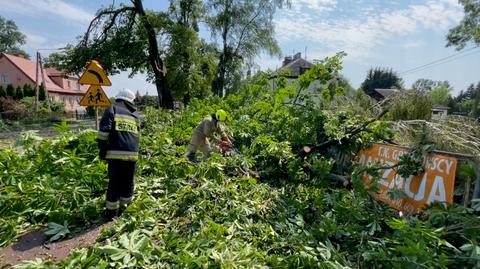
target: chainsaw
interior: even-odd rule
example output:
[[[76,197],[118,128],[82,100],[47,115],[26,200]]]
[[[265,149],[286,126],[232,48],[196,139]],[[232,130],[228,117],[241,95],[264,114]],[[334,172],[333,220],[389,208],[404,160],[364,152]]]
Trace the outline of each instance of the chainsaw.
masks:
[[[228,156],[229,155],[233,154],[235,150],[233,144],[228,141],[222,140],[224,141],[219,141],[218,146],[223,154]]]

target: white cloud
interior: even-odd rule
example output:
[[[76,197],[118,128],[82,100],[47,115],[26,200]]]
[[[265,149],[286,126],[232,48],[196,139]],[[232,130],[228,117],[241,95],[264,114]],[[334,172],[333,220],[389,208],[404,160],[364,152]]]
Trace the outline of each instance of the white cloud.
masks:
[[[58,16],[67,21],[83,25],[89,23],[94,16],[80,7],[67,3],[62,0],[17,0],[13,1],[9,0],[2,0],[1,7],[2,12],[8,13],[10,12],[25,16],[37,17],[40,19],[46,15],[51,15]]]
[[[303,5],[298,10],[312,9],[313,5],[330,8],[332,12],[318,16],[313,12],[305,12],[300,15],[287,12],[283,13],[275,20],[277,37],[282,42],[296,42],[313,43],[326,51],[345,51],[349,54],[349,58],[361,59],[371,57],[375,48],[382,45],[396,37],[401,37],[425,30],[441,32],[456,24],[463,16],[462,10],[456,1],[448,0],[428,0],[423,4],[412,5],[401,8],[395,5],[395,10],[373,8],[366,7],[358,2],[356,6],[358,12],[353,16],[342,16],[345,11],[341,8],[336,8],[338,4],[334,1],[318,1],[298,0],[298,4]],[[350,5],[353,9],[356,5]]]
[[[30,48],[38,48],[48,43],[48,39],[46,37],[42,36],[27,32],[25,32],[26,39],[26,43],[25,47]]]
[[[418,41],[410,41],[406,42],[403,46],[403,48],[409,49],[422,47],[424,44],[425,46],[424,42],[420,41],[416,40]]]

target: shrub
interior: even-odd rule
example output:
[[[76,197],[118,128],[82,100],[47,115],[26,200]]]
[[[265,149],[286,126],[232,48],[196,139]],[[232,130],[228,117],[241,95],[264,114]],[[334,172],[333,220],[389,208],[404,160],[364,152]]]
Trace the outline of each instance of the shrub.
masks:
[[[390,112],[393,120],[430,120],[432,112],[431,113],[432,105],[430,98],[426,95],[416,90],[400,95],[392,100]]]
[[[10,85],[7,85],[6,91],[7,95],[5,96],[15,98],[16,96],[16,89],[12,86],[14,85],[8,84]]]
[[[26,109],[25,105],[22,104],[10,97],[0,97],[0,113],[2,113],[2,119],[12,120],[16,120],[20,119],[25,115]]]
[[[29,95],[28,97],[24,97],[24,98],[20,100],[20,103],[24,105],[29,109],[32,111],[34,110],[35,101],[35,97],[31,97]]]
[[[35,88],[33,87],[29,84],[25,84],[23,87],[23,91],[24,97],[34,97],[35,95]]]
[[[39,86],[39,100],[41,101],[45,101],[46,97],[46,92],[45,87],[43,84]]]
[[[2,85],[0,85],[0,97],[6,97],[7,96],[7,92],[6,91]]]
[[[16,89],[16,94],[15,98],[16,100],[20,100],[24,98],[24,92],[23,90],[19,85]]]

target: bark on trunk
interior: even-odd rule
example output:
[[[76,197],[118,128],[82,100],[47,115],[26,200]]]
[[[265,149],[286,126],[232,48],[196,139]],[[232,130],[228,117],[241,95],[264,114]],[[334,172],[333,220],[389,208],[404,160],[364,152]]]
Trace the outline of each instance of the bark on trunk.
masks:
[[[221,97],[222,97],[223,93],[223,89],[225,84],[226,64],[225,55],[221,55],[219,63],[217,69],[217,74],[215,79],[213,80],[212,85],[212,89],[213,93]]]
[[[217,74],[215,79],[212,83],[212,89],[213,93],[219,95],[217,96],[223,97],[223,93],[225,85],[225,77],[227,69],[227,65],[231,59],[228,58],[232,55],[229,53],[228,40],[228,34],[230,26],[230,22],[227,15],[227,20],[224,20],[223,27],[222,35],[223,49],[217,69]],[[227,14],[230,12],[230,5],[227,3],[224,13]]]
[[[142,0],[132,0],[137,13],[140,17],[142,23],[145,28],[148,37],[148,41],[149,61],[155,76],[155,83],[157,90],[159,101],[160,107],[169,109],[173,109],[173,98],[171,93],[167,86],[166,73],[166,69],[162,60],[159,55],[158,45],[154,28],[153,27],[148,20],[146,13],[143,7]]]

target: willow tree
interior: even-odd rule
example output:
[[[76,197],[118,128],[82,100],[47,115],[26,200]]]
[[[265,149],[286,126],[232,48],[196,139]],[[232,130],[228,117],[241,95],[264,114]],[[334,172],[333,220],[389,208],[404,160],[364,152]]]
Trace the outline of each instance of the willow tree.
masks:
[[[214,81],[212,83],[212,91],[217,95],[221,96],[225,93],[233,90],[235,82],[239,80],[239,74],[242,65],[246,60],[251,59],[263,52],[273,55],[280,55],[280,49],[274,36],[274,32],[273,15],[277,9],[290,4],[289,0],[207,0],[207,6],[208,12],[206,20],[208,27],[211,29],[212,37],[217,43],[217,48],[219,52],[219,60]]]

